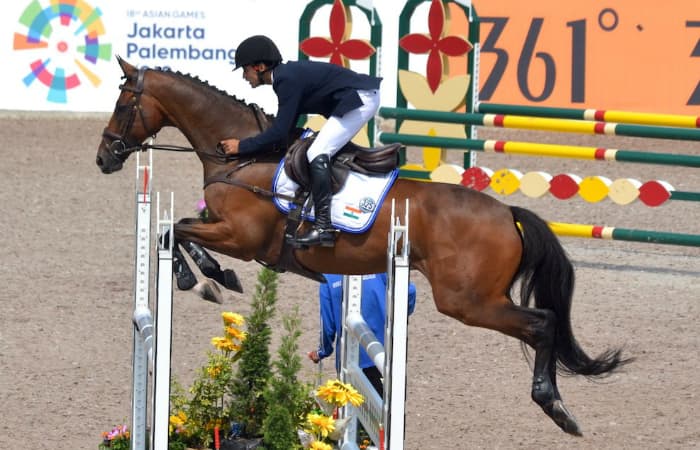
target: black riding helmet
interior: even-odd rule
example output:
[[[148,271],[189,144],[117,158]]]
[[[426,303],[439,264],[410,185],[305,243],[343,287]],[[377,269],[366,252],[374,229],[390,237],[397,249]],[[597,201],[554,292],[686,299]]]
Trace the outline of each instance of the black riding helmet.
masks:
[[[240,43],[235,53],[235,66],[234,70],[244,66],[263,62],[273,67],[282,62],[282,57],[275,43],[268,37],[261,35],[256,35],[246,39]]]

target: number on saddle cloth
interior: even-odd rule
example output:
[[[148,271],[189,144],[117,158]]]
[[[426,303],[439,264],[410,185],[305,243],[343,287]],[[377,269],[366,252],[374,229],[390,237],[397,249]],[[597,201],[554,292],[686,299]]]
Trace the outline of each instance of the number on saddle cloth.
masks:
[[[367,175],[384,175],[399,167],[399,151],[403,146],[397,143],[375,148],[365,148],[349,142],[332,159],[332,190],[334,194],[340,191],[345,183],[350,171],[353,171]],[[304,191],[309,192],[310,182],[307,153],[317,134],[307,128],[295,142],[290,145],[285,158],[284,169],[287,176],[302,187]]]

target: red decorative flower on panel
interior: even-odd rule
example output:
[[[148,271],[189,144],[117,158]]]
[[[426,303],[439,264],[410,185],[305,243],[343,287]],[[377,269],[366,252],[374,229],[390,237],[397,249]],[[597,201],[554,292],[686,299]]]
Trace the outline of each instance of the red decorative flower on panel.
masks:
[[[470,43],[460,37],[451,35],[443,37],[446,29],[450,29],[443,3],[439,0],[432,0],[428,16],[429,35],[415,33],[404,36],[399,42],[401,48],[410,53],[419,54],[429,53],[426,70],[427,79],[431,90],[435,92],[441,81],[443,74],[446,70],[446,56],[462,56],[474,48]]]
[[[330,63],[346,67],[348,66],[348,59],[356,60],[368,58],[376,52],[375,48],[366,41],[358,39],[348,39],[351,33],[352,27],[352,17],[348,8],[343,4],[342,0],[335,0],[332,7],[329,20],[330,38],[320,37],[310,37],[301,42],[300,47],[303,53],[309,56],[316,57],[326,57],[330,56]]]

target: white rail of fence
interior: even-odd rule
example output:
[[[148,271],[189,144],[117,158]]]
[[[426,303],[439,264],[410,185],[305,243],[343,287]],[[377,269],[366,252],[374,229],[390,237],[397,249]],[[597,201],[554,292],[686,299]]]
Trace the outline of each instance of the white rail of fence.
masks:
[[[365,398],[365,402],[358,408],[347,406],[341,409],[338,419],[351,418],[340,444],[341,450],[354,450],[359,448],[357,444],[357,421],[361,423],[373,442],[382,450],[404,450],[405,420],[407,340],[409,271],[409,201],[406,200],[404,224],[395,215],[395,203],[392,199],[392,222],[388,237],[387,264],[387,312],[384,347],[361,316],[362,276],[345,276],[343,280],[343,309],[342,316],[343,330],[341,338],[341,381],[352,384]],[[359,366],[360,345],[365,350],[383,376],[383,399],[376,391]]]

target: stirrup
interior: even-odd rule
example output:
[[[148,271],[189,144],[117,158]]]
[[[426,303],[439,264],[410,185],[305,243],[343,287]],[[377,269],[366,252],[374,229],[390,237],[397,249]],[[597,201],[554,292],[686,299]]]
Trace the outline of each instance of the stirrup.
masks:
[[[333,228],[328,228],[322,229],[314,226],[309,232],[302,236],[299,236],[294,239],[287,241],[296,248],[302,248],[311,246],[334,247],[335,243],[337,230]]]

